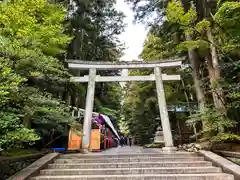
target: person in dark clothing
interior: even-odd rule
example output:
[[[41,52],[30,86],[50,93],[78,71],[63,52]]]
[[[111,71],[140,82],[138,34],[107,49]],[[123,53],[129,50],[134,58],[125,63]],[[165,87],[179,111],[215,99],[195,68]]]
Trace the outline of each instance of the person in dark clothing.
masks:
[[[124,140],[124,144],[127,145],[128,145],[128,139],[125,135]]]
[[[120,139],[120,145],[123,146],[124,144],[124,136],[121,136]]]
[[[129,146],[132,146],[132,137],[130,135],[128,139],[129,143]]]

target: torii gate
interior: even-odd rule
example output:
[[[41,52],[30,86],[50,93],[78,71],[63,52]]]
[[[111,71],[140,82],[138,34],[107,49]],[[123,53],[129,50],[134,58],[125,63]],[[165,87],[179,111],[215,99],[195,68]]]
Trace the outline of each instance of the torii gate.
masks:
[[[168,113],[163,84],[163,80],[179,80],[181,79],[180,75],[170,75],[162,74],[161,69],[164,68],[179,67],[182,63],[182,59],[178,59],[174,60],[171,60],[143,62],[139,61],[129,62],[101,62],[87,61],[71,60],[67,60],[69,68],[77,69],[82,70],[89,70],[89,76],[77,77],[72,77],[70,81],[79,82],[88,82],[87,95],[85,107],[83,130],[82,147],[85,152],[88,152],[90,142],[91,122],[94,102],[95,82],[116,82],[139,81],[155,81],[156,83],[157,95],[160,113],[161,121],[164,137],[165,146],[162,150],[171,151],[177,150],[176,149],[173,144],[173,140],[172,135]],[[147,76],[101,76],[96,74],[96,70],[112,70],[114,69],[154,69],[154,74]]]

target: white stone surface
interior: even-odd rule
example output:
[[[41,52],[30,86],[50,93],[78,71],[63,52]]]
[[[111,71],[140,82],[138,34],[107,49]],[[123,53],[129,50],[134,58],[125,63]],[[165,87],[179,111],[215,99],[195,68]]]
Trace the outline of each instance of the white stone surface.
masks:
[[[117,63],[107,62],[98,62],[86,63],[75,61],[76,62],[69,61],[68,66],[69,68],[78,69],[89,69],[93,68],[105,70],[105,69],[109,70],[110,69],[138,69],[149,68],[162,67],[160,68],[167,67],[176,67],[181,66],[182,62],[181,60],[176,60],[178,61],[159,62],[151,62],[147,63],[141,62],[130,62],[126,63],[122,62]]]
[[[90,143],[91,126],[92,120],[92,115],[94,102],[95,84],[96,73],[96,69],[90,69],[89,72],[89,80],[88,84],[87,95],[85,109],[84,120],[83,127],[83,131],[82,146],[83,150],[88,150]]]
[[[40,175],[31,179],[32,180],[70,180],[68,179],[75,180],[234,180],[233,175],[222,173],[220,168],[213,167],[211,163],[203,160],[204,158],[195,153],[179,152],[166,152],[159,149],[148,149],[135,146],[129,147],[123,147],[114,148],[98,153],[90,153],[85,155],[81,154],[70,154],[62,155],[49,166],[48,169],[40,171]]]
[[[170,124],[167,107],[165,96],[165,94],[164,90],[162,77],[161,70],[159,67],[156,67],[154,70],[155,74],[156,82],[157,95],[159,108],[160,112],[161,122],[164,135],[165,147],[173,147],[172,131],[171,130]]]

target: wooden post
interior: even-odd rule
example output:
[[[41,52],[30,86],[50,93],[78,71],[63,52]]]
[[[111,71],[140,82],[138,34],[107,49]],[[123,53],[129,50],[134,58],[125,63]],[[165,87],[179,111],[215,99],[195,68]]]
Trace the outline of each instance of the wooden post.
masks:
[[[104,133],[104,148],[105,150],[107,148],[106,143],[107,145],[106,136],[107,132],[107,128],[105,128]]]
[[[108,132],[108,145],[110,149],[112,146],[112,134],[110,130]]]

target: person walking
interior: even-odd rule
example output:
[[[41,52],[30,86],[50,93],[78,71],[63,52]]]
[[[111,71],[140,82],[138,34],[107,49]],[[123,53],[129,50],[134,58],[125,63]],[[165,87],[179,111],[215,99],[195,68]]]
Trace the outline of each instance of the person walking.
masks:
[[[121,136],[120,139],[120,144],[123,148],[124,142],[124,136]]]
[[[128,143],[128,139],[125,135],[124,138],[124,145],[126,145],[127,147]]]
[[[130,148],[132,145],[132,139],[131,134],[128,139],[129,143]]]

